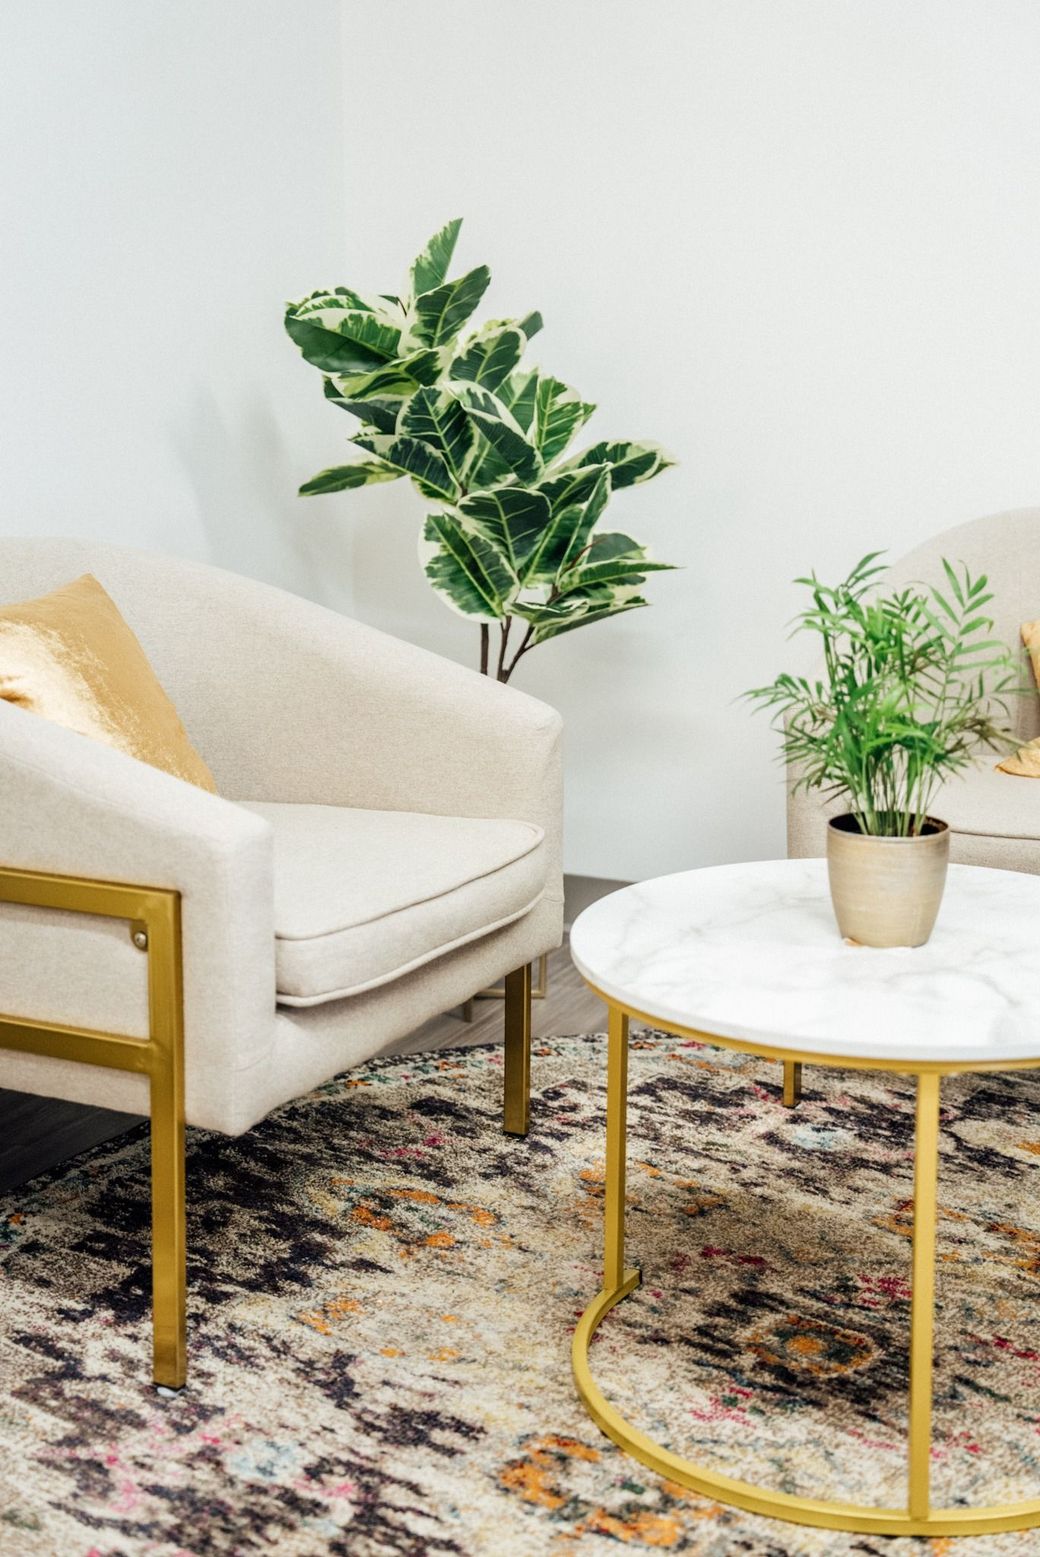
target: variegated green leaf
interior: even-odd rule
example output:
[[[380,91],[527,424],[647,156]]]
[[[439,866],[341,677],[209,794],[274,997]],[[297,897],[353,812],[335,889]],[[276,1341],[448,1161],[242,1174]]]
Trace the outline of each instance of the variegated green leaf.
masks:
[[[568,468],[605,463],[611,467],[611,489],[616,490],[649,480],[675,463],[657,444],[646,442],[603,442],[596,444],[566,462]]]
[[[653,561],[647,551],[629,536],[619,533],[603,533],[592,537],[585,549],[560,577],[560,589],[565,593],[573,589],[585,591],[610,586],[637,586],[642,584],[648,572],[672,570],[674,565]]]
[[[413,262],[410,271],[410,282],[412,298],[417,297],[434,289],[444,282],[454,251],[462,223],[461,219],[453,219],[436,233]]]
[[[438,347],[453,339],[477,307],[490,281],[490,272],[486,266],[479,266],[457,280],[443,284],[417,297],[413,305],[411,320],[411,336],[418,344]]]
[[[459,509],[468,529],[477,532],[493,542],[508,560],[518,580],[522,583],[526,580],[529,562],[541,539],[550,520],[549,502],[541,493],[516,485],[495,488],[471,494],[460,503]]]
[[[375,462],[358,462],[344,466],[331,468],[323,471],[299,488],[300,495],[319,495],[357,488],[365,485],[399,479],[401,472]]]
[[[472,425],[464,409],[453,396],[430,387],[419,390],[403,408],[397,426],[397,431],[429,445],[439,453],[456,481],[460,480],[475,439]]]
[[[540,375],[536,385],[533,424],[529,429],[529,435],[538,448],[545,464],[549,463],[566,447],[574,433],[594,412],[596,406],[582,401],[577,392],[554,377]]]
[[[471,381],[488,390],[495,392],[518,364],[526,345],[526,338],[519,328],[507,322],[498,321],[491,325],[487,325],[470,339],[451,365],[450,374],[453,379]]]
[[[353,341],[306,319],[300,319],[291,311],[285,315],[285,329],[307,361],[324,372],[355,376],[366,375],[386,367],[386,358],[383,354]]]
[[[536,480],[541,473],[542,463],[538,452],[527,440],[509,409],[493,394],[472,384],[456,383],[453,388],[476,429],[493,449],[506,475],[511,475],[522,482]]]
[[[312,305],[322,305],[330,298],[340,299],[343,307],[382,315],[386,313],[385,303],[397,301],[366,295],[344,285],[330,289],[321,289],[294,303],[290,303],[286,306],[299,316],[304,316]]]
[[[589,597],[578,596],[541,605],[523,606],[518,603],[513,608],[514,614],[522,616],[533,626],[532,644],[536,645],[575,629],[649,604],[645,598],[637,594],[604,590],[600,595]]]
[[[324,378],[324,393],[327,401],[350,413],[379,432],[394,433],[403,402],[401,398],[377,397],[359,400],[345,396],[337,380]]]
[[[525,433],[529,435],[535,414],[535,402],[540,375],[536,368],[513,372],[497,391],[498,397],[511,413],[518,425]]]
[[[358,446],[375,455],[379,460],[414,479],[425,494],[438,499],[453,502],[458,494],[457,485],[442,455],[428,445],[408,436],[364,433],[355,436],[354,441]]]
[[[504,616],[517,586],[517,581],[506,560],[496,546],[483,535],[469,531],[452,515],[443,513],[428,516],[424,528],[424,540],[437,548],[425,563],[425,572],[431,583],[452,608],[464,615],[498,619]]]
[[[348,307],[342,298],[333,294],[311,300],[293,315],[295,325],[304,324],[350,342],[389,362],[397,357],[401,341],[401,329],[373,312]]]
[[[551,518],[542,538],[529,560],[528,577],[530,581],[554,582],[560,574],[573,565],[588,544],[593,530],[608,501],[610,491],[608,467],[602,465],[564,473],[542,482],[537,489],[549,502]]]
[[[543,319],[539,311],[535,310],[517,322],[520,329],[528,341],[543,328]]]
[[[400,397],[411,395],[421,386],[436,382],[443,370],[443,358],[439,351],[424,349],[397,362],[381,364],[377,369],[361,373],[343,372],[339,378],[339,386],[346,399],[366,399],[395,396]]]

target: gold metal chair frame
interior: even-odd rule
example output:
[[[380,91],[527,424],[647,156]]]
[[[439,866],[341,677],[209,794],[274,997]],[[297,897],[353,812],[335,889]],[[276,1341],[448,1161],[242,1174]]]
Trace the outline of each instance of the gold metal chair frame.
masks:
[[[186,1292],[184,1034],[180,894],[175,891],[0,867],[0,902],[126,920],[132,943],[148,956],[149,1037],[138,1038],[0,1013],[0,1048],[147,1075],[150,1090],[153,1326],[153,1377],[157,1386],[179,1391],[186,1383]],[[526,1136],[529,1124],[531,1034],[531,969],[528,965],[505,976],[504,1131],[509,1134]]]
[[[963,1536],[1023,1529],[1040,1525],[1040,1498],[982,1507],[932,1507],[930,1493],[934,1308],[940,1089],[944,1074],[1036,1068],[1040,1059],[995,1062],[900,1062],[767,1047],[675,1025],[612,1000],[590,985],[608,1006],[608,1077],[605,1197],[605,1263],[603,1287],[586,1308],[573,1336],[572,1363],[577,1388],[593,1420],[615,1443],[647,1467],[700,1494],[747,1511],[798,1524],[868,1534],[927,1536]],[[592,1336],[608,1312],[641,1283],[640,1269],[625,1266],[624,1233],[629,1019],[716,1046],[783,1061],[785,1105],[794,1106],[799,1096],[802,1064],[894,1072],[916,1077],[915,1165],[910,1344],[908,1491],[906,1508],[875,1507],[772,1491],[700,1466],[669,1451],[632,1424],[607,1400],[592,1376],[587,1353]]]
[[[178,892],[19,870],[0,869],[0,902],[127,920],[132,943],[148,956],[149,1037],[144,1039],[0,1014],[0,1048],[146,1074],[150,1092],[153,1279],[153,1374],[156,1385],[180,1390],[186,1378],[186,1246],[185,1223],[183,1015],[180,901]]]

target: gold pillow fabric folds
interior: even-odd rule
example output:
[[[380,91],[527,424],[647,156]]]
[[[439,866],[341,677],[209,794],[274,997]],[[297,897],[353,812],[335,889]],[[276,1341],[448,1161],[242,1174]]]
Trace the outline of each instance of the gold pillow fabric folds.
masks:
[[[996,765],[996,770],[1017,776],[1040,777],[1040,736],[1030,741]],[[1020,629],[1022,641],[1029,655],[1035,680],[1040,688],[1040,619],[1023,623]]]
[[[192,746],[175,709],[160,684],[140,644],[105,589],[89,574],[36,599],[0,608],[0,698],[215,793],[217,788],[206,764]]]

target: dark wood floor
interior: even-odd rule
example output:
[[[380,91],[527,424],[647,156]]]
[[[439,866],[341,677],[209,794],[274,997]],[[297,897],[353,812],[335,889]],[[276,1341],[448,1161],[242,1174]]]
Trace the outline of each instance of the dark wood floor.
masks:
[[[12,1189],[98,1143],[122,1134],[141,1121],[135,1116],[0,1089],[0,1192]],[[532,1023],[535,1035],[566,1034],[602,1029],[606,1020],[603,1006],[581,981],[564,946],[550,957],[547,998],[533,1002]],[[466,1022],[458,1011],[439,1016],[395,1044],[391,1052],[410,1053],[497,1041],[501,1039],[502,1001],[480,999],[474,1002],[472,1021]]]

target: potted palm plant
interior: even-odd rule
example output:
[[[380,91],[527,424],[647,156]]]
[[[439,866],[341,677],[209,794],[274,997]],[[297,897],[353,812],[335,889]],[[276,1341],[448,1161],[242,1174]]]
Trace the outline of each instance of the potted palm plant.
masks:
[[[875,588],[882,569],[876,551],[863,558],[842,583],[830,588],[813,575],[795,581],[810,590],[811,602],[795,619],[794,631],[814,632],[822,642],[823,670],[816,680],[785,673],[746,696],[772,711],[797,788],[818,789],[825,798],[844,802],[845,810],[828,821],[827,854],[831,896],[840,932],[848,940],[871,946],[918,946],[929,940],[944,890],[949,850],[949,825],[930,813],[937,790],[946,778],[966,768],[981,748],[1004,749],[1012,743],[1006,722],[1016,676],[1011,651],[994,637],[985,575],[974,578],[943,560],[945,584],[914,586],[883,594]]]

